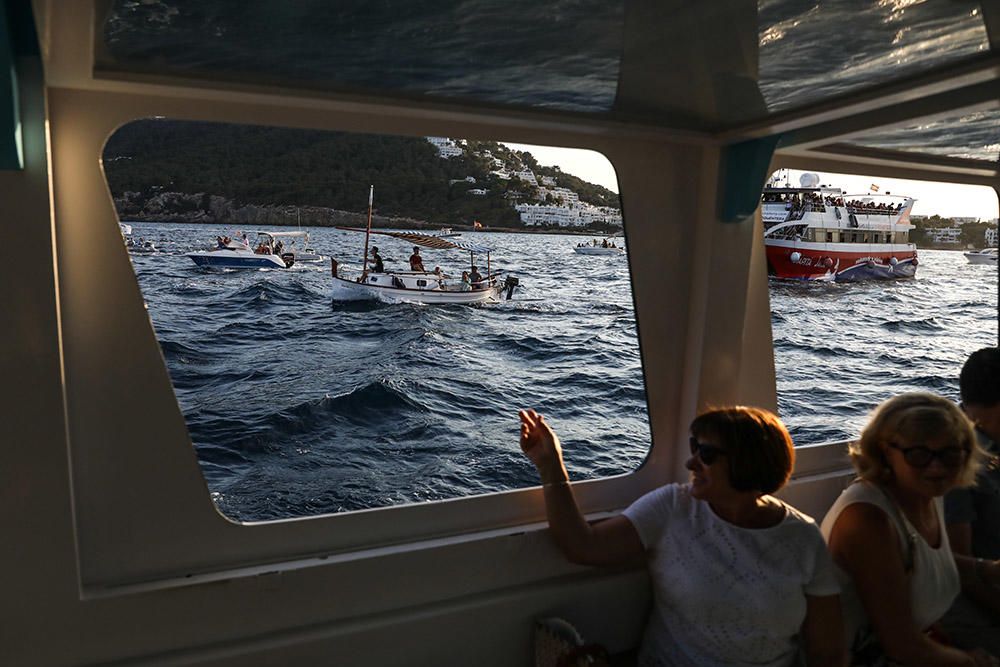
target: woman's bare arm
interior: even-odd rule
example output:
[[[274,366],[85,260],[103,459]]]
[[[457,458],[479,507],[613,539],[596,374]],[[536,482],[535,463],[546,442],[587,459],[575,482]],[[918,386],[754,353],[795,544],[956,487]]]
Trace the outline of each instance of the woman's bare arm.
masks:
[[[903,555],[897,532],[885,512],[873,505],[862,502],[847,506],[837,519],[830,536],[829,545],[834,561],[850,575],[856,587],[859,597],[886,654],[898,662],[929,667],[942,667],[976,665],[975,658],[968,653],[941,645],[927,637],[917,625],[913,617],[908,581],[904,571]]]
[[[619,516],[591,525],[585,520],[576,502],[562,458],[561,445],[558,438],[541,415],[532,410],[522,410],[520,414],[521,422],[521,448],[538,470],[542,481],[548,521],[555,541],[566,557],[573,562],[590,565],[611,565],[625,563],[642,555],[644,549],[636,529],[627,518]]]

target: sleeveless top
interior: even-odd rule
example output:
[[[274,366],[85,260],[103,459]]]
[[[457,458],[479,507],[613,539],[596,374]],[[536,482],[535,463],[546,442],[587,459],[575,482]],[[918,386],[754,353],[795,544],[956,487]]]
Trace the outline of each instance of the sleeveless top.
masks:
[[[822,535],[828,542],[837,519],[845,508],[856,503],[872,504],[883,510],[896,530],[904,562],[912,566],[909,574],[912,615],[920,630],[924,630],[940,619],[949,609],[960,590],[960,581],[945,527],[942,497],[934,500],[941,542],[938,548],[932,548],[920,533],[914,528],[889,495],[870,482],[862,481],[853,484],[843,491],[824,518],[821,527]],[[837,566],[838,575],[842,586],[841,597],[849,645],[855,645],[858,635],[868,630],[869,623],[851,578]],[[879,545],[872,545],[873,550]]]

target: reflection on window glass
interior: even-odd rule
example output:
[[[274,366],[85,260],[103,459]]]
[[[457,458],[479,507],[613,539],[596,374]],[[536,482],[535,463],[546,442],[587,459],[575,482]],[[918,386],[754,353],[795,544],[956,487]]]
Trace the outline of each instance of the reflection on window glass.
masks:
[[[860,176],[779,171],[773,175],[761,198],[770,289],[779,410],[798,445],[856,438],[872,407],[895,394],[916,390],[931,391],[958,400],[958,372],[966,357],[976,349],[997,344],[997,266],[979,262],[972,252],[997,245],[998,199],[991,188]]]
[[[237,13],[229,0],[116,0],[104,24],[104,39],[113,67],[190,74],[298,82],[326,88],[355,87],[451,97],[467,97],[502,103],[585,111],[610,110],[617,88],[624,16],[623,3],[601,0],[543,3],[515,0],[499,3],[476,0],[356,0],[241,3]]]
[[[851,139],[851,143],[874,148],[917,152],[959,158],[984,160],[995,162],[1000,158],[1000,111],[981,111],[935,121],[929,121],[892,130],[883,130]]]
[[[139,282],[209,488],[222,512],[237,520],[256,520],[325,513],[470,495],[538,485],[536,472],[519,451],[516,409],[533,405],[558,425],[574,480],[626,473],[640,464],[649,448],[648,421],[615,175],[608,161],[596,153],[439,137],[411,138],[157,120],[136,122],[119,129],[105,147],[103,162]]]
[[[988,52],[989,43],[978,0],[960,0],[933,2],[914,0],[884,0],[863,3],[852,0],[804,3],[797,0],[759,0],[760,86],[771,111],[800,106],[823,99],[883,83]]]

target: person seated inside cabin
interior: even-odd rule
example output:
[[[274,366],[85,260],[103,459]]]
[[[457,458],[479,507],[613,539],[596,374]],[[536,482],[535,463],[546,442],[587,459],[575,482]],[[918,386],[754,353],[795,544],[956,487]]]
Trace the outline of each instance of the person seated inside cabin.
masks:
[[[461,291],[470,291],[472,288],[471,283],[471,279],[468,271],[463,271],[461,279]]]
[[[968,420],[953,402],[932,394],[915,391],[889,399],[877,407],[858,441],[848,449],[859,479],[842,492],[826,515],[821,527],[841,578],[844,618],[853,665],[999,665],[1000,660],[979,649],[969,651],[949,646],[934,636],[933,627],[943,617],[959,592],[960,582],[944,522],[943,497],[950,490],[972,484],[984,457]]]
[[[959,376],[959,387],[963,410],[973,423],[976,436],[988,459],[988,464],[979,470],[974,487],[951,490],[945,497],[944,504],[948,536],[960,575],[962,592],[942,621],[942,626],[949,639],[957,646],[964,648],[980,647],[1000,656],[1000,541],[1000,418],[1000,347],[987,347],[974,352],[965,362]]]
[[[371,253],[372,271],[376,273],[384,273],[384,265],[377,246],[372,246]]]
[[[279,240],[274,247],[274,251],[273,251],[276,255],[280,254],[282,249],[283,249],[283,242]]]
[[[785,667],[799,664],[801,650],[809,667],[846,664],[837,576],[819,530],[811,518],[771,495],[786,484],[794,464],[795,452],[790,434],[776,415],[754,407],[726,407],[701,413],[690,425],[689,483],[670,483],[645,494],[616,517],[590,524],[579,511],[563,460],[561,442],[543,416],[532,410],[521,410],[520,447],[540,474],[549,527],[557,546],[571,562],[589,565],[618,566],[645,559],[652,580],[654,605],[643,635],[638,665],[764,665]]]
[[[425,272],[421,257],[419,254],[419,247],[413,247],[413,253],[410,257],[409,260],[411,271],[418,272]]]
[[[478,268],[475,266],[471,266],[471,271],[469,275],[471,283],[472,289],[480,289],[484,287],[483,282],[484,280],[482,275],[478,272]]]
[[[270,250],[265,242],[259,243],[254,252],[257,254],[270,254]]]

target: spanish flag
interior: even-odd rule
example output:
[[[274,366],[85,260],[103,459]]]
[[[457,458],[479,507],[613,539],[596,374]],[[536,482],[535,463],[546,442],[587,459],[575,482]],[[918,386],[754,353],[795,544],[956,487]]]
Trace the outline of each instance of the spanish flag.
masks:
[[[873,184],[870,186],[870,190],[873,192],[878,192],[879,190],[879,186],[875,184]]]

